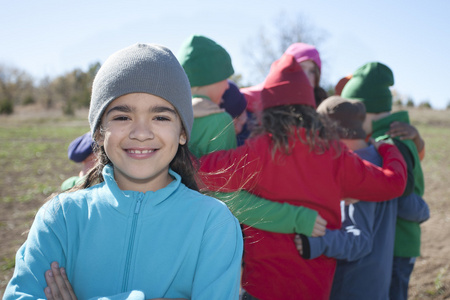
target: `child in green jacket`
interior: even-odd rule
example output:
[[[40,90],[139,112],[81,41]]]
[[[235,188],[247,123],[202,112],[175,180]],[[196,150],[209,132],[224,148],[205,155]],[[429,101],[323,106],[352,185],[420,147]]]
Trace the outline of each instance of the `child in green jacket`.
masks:
[[[394,84],[393,74],[389,67],[379,62],[370,62],[358,68],[343,88],[341,96],[345,98],[360,100],[365,104],[367,113],[364,125],[364,130],[378,141],[390,137],[386,133],[391,131],[391,124],[397,122],[410,123],[407,111],[392,112],[392,95],[389,87]],[[390,299],[407,299],[409,279],[413,269],[416,257],[420,256],[420,241],[421,231],[419,223],[397,218],[394,252],[394,262],[390,292]],[[413,140],[395,138],[394,142],[402,153],[408,167],[408,182],[404,195],[414,192],[420,196],[424,195],[424,180],[417,146]]]

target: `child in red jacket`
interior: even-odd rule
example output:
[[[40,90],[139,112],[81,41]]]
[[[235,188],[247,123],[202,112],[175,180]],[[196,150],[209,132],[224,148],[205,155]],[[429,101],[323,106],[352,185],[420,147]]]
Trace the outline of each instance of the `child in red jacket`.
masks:
[[[361,159],[338,141],[337,135],[316,113],[313,89],[300,66],[292,56],[285,54],[272,65],[270,73],[265,81],[261,96],[263,111],[261,128],[242,146],[232,150],[214,152],[200,159],[200,171],[206,189],[216,191],[229,192],[244,189],[256,195],[273,201],[301,205],[318,211],[321,216],[327,220],[329,229],[337,229],[341,227],[340,200],[347,197],[371,201],[382,201],[402,195],[406,182],[406,168],[404,160],[396,147],[388,144],[379,145],[378,150],[383,159],[383,169]],[[312,260],[306,260],[300,257],[294,243],[294,235],[269,232],[246,226],[244,230],[245,237],[244,266],[242,285],[246,292],[243,299],[300,299],[305,298],[328,299],[336,264],[335,259],[322,256]]]

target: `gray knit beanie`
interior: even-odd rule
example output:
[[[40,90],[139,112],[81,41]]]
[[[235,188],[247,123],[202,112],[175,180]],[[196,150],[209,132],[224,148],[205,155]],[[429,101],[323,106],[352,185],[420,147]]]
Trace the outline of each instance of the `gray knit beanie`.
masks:
[[[173,105],[177,111],[180,117],[186,133],[187,141],[189,139],[193,123],[193,113],[191,91],[189,82],[185,72],[177,59],[170,50],[163,46],[152,44],[135,44],[119,51],[110,56],[101,67],[94,79],[89,114],[89,120],[92,136],[100,124],[101,118],[107,106],[114,100],[121,96],[132,93],[146,93],[158,96],[164,99]]]

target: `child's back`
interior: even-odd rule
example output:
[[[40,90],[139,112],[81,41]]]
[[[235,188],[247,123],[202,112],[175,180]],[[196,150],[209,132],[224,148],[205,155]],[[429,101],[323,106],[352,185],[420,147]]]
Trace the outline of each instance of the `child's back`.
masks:
[[[381,140],[386,138],[392,122],[398,121],[410,124],[407,111],[391,113],[392,105],[392,97],[389,87],[394,84],[394,79],[392,71],[386,65],[376,62],[372,62],[364,65],[354,72],[351,78],[344,87],[342,91],[342,97],[357,99],[361,101],[365,104],[369,121],[365,126],[368,128],[367,133],[377,140]],[[421,231],[419,223],[413,222],[398,218],[397,221],[394,254],[394,267],[391,298],[400,299],[406,299],[408,286],[409,278],[413,269],[415,257],[420,256],[420,242]],[[405,193],[409,193],[413,192],[422,197],[424,193],[424,180],[419,155],[416,147],[413,141],[409,140],[394,139],[408,165],[408,181],[412,183]],[[398,261],[399,267],[395,266]]]
[[[275,201],[301,205],[314,209],[327,220],[329,229],[337,229],[341,227],[340,198],[349,197],[375,201],[395,197],[403,192],[405,180],[404,163],[398,151],[390,145],[381,145],[379,150],[384,159],[384,167],[390,169],[382,171],[363,161],[336,140],[327,141],[319,137],[317,133],[321,128],[310,124],[318,125],[312,88],[308,82],[302,70],[291,56],[285,55],[273,65],[262,92],[263,108],[263,123],[269,123],[268,119],[275,121],[266,127],[268,131],[246,141],[244,145],[235,150],[212,153],[201,159],[201,171],[208,173],[202,178],[209,190],[233,191],[242,188],[262,197]],[[329,298],[336,260],[323,256],[309,261],[300,257],[293,242],[294,235],[273,233],[246,226],[244,230],[245,240],[244,270],[242,282],[243,288],[250,294],[259,299],[295,299],[300,295],[322,299]],[[275,132],[271,133],[270,128],[276,128],[280,124],[286,123],[286,141],[280,144],[280,148],[273,152]],[[289,148],[289,153],[285,152],[285,146]],[[311,146],[314,140],[316,146]]]

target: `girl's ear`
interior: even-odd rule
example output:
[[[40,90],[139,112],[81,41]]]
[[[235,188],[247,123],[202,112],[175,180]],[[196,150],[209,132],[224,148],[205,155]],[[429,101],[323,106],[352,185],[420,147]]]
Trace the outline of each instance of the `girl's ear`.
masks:
[[[181,145],[185,145],[187,140],[186,135],[184,132],[184,131],[180,134],[179,143]]]

